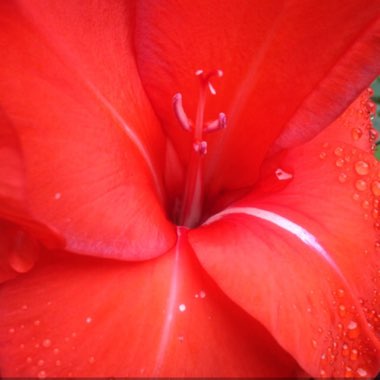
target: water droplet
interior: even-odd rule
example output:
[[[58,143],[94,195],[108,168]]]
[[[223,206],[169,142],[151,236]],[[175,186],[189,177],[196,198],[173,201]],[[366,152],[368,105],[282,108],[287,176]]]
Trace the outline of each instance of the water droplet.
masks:
[[[337,156],[342,156],[343,152],[343,148],[342,147],[338,147],[334,150],[334,154]]]
[[[60,192],[57,192],[56,194],[55,192],[54,199],[57,200],[61,199],[62,194]]]
[[[351,339],[356,339],[359,335],[359,331],[358,324],[354,321],[350,321],[347,327],[348,329],[348,337]]]
[[[327,148],[331,145],[327,142],[326,142],[325,143],[324,142],[322,146],[323,148]]]
[[[342,355],[346,357],[349,355],[349,348],[347,344],[343,344],[342,347]]]
[[[54,348],[53,351],[54,354],[57,355],[59,354],[60,350],[58,348]]]
[[[317,341],[314,339],[313,338],[311,342],[314,349],[315,348],[317,347]]]
[[[77,336],[77,333],[76,332],[72,332],[71,336],[74,338],[78,337]]]
[[[200,298],[203,299],[207,296],[206,295],[205,291],[201,290],[199,293]]]
[[[365,209],[368,209],[370,206],[370,202],[368,200],[364,200],[362,203],[362,207]]]
[[[356,372],[357,372],[357,374],[361,377],[366,377],[367,375],[367,371],[362,368],[358,368]]]
[[[350,360],[355,361],[358,359],[358,350],[356,349],[352,349],[351,352],[350,356]]]
[[[338,177],[338,181],[341,183],[345,183],[347,180],[347,175],[344,173],[340,173]]]
[[[320,371],[320,376],[322,377],[326,376],[326,371],[322,369]]]
[[[57,366],[61,366],[61,360],[56,360],[55,365]]]
[[[369,131],[369,139],[370,141],[374,141],[376,140],[378,136],[378,132],[374,129],[372,127]]]
[[[8,258],[9,265],[10,265],[12,269],[18,273],[25,273],[31,270],[33,267],[35,263],[35,258],[33,257],[27,257],[20,255],[20,254],[17,250],[13,250],[10,254]]]
[[[285,180],[289,180],[293,178],[293,176],[292,174],[285,171],[279,168],[275,171],[275,174],[278,180],[282,181]]]
[[[342,158],[340,158],[336,160],[336,166],[339,167],[343,167],[345,164],[345,160]]]
[[[353,128],[351,131],[351,135],[353,139],[354,140],[356,141],[360,139],[361,138],[363,133],[361,129],[359,128]]]
[[[367,175],[369,172],[370,167],[368,163],[364,161],[360,160],[355,163],[355,170],[357,174],[362,175]]]
[[[380,196],[380,181],[375,180],[375,181],[372,182],[371,187],[372,193],[376,196]]]
[[[44,379],[48,376],[47,375],[46,371],[42,370],[43,371],[39,371],[37,376],[38,376],[39,379]]]
[[[92,355],[90,358],[89,356],[88,362],[91,364],[95,363],[95,359]]]
[[[30,364],[31,362],[32,364],[32,358],[31,357],[27,357],[26,360],[26,362]]]
[[[321,160],[322,159],[325,159],[327,155],[326,152],[322,151],[319,156]]]
[[[40,359],[37,363],[38,366],[43,366],[45,362],[43,361],[45,360]]]
[[[35,326],[40,326],[41,323],[40,320],[35,320],[34,323]]]
[[[86,323],[88,324],[92,323],[92,318],[91,317],[87,317],[85,320]]]
[[[360,179],[355,182],[355,188],[359,191],[365,191],[367,188],[367,182],[365,180],[361,179]]]
[[[344,377],[346,378],[350,378],[353,377],[353,372],[352,368],[348,367],[345,368],[345,373]]]
[[[52,342],[51,341],[50,339],[46,339],[42,342],[42,346],[46,348],[50,347]]]
[[[14,328],[10,328],[9,331],[10,335],[11,334],[15,333],[15,329]]]
[[[338,289],[337,294],[339,298],[343,298],[345,294],[345,293],[344,289]]]
[[[376,219],[379,217],[379,211],[378,209],[374,209],[372,212],[372,216],[375,220]]]
[[[354,201],[358,201],[360,199],[360,195],[358,193],[354,193],[352,197]]]
[[[179,307],[178,306],[180,312],[184,312],[186,309],[186,305],[184,304],[180,304]]]
[[[28,306],[26,305],[24,305],[20,308],[23,310],[27,310],[28,308]]]
[[[346,307],[343,305],[339,305],[339,314],[342,318],[343,317],[346,315]]]

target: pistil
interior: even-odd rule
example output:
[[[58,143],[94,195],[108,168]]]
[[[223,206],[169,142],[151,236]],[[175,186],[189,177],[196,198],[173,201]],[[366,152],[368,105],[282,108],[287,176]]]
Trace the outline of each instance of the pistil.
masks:
[[[203,180],[203,174],[204,158],[207,153],[207,143],[203,138],[204,134],[217,131],[226,127],[226,115],[221,112],[216,120],[206,123],[204,121],[204,117],[207,93],[216,94],[215,89],[209,79],[214,76],[222,77],[223,73],[221,70],[215,70],[206,74],[201,70],[197,70],[195,74],[200,78],[200,90],[195,125],[187,116],[184,110],[182,102],[182,95],[178,92],[173,98],[173,105],[175,114],[182,127],[188,132],[193,133],[192,148],[187,170],[185,186],[179,217],[177,221],[179,225],[190,227],[196,226],[201,221],[204,195]]]

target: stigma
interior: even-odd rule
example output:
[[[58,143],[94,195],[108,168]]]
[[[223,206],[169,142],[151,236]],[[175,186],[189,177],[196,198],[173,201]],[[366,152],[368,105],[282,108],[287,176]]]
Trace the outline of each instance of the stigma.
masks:
[[[203,160],[208,151],[207,141],[205,140],[204,135],[224,129],[227,125],[227,119],[225,113],[220,113],[216,119],[205,123],[204,117],[207,94],[216,95],[216,90],[211,82],[211,78],[215,77],[219,78],[223,76],[222,70],[214,70],[206,73],[202,70],[198,70],[194,73],[199,79],[200,87],[198,104],[195,121],[189,118],[184,110],[181,93],[175,94],[173,98],[173,107],[176,118],[184,130],[190,134],[192,138],[191,142],[192,146],[189,162],[187,169],[185,185],[179,214],[176,221],[180,225],[186,226],[192,228],[199,224],[201,220],[204,196],[203,173]]]

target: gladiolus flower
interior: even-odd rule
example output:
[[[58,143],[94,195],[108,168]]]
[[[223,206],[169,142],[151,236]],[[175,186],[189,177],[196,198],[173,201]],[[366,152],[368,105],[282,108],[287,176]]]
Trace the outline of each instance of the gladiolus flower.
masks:
[[[37,1],[17,0],[0,2],[0,124],[0,279],[0,369],[5,377],[185,376],[252,377],[371,377],[380,371],[379,235],[380,168],[372,153],[376,134],[370,122],[375,109],[366,88],[380,71],[380,2],[363,0],[299,1],[185,1],[159,0]]]

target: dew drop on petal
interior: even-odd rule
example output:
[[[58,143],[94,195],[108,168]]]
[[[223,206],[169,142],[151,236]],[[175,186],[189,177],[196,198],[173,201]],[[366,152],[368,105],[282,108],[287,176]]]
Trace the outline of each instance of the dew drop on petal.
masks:
[[[358,368],[356,372],[357,372],[357,374],[361,377],[366,377],[367,375],[367,371],[362,368]]]
[[[39,326],[41,324],[40,320],[35,320],[34,323],[35,326]]]
[[[43,371],[39,371],[37,377],[40,379],[44,379],[48,376],[47,375],[46,371],[42,370]]]
[[[361,138],[363,133],[361,129],[359,128],[353,128],[351,131],[351,135],[353,139],[354,140],[356,141],[360,139]]]
[[[348,337],[351,339],[356,339],[359,335],[359,331],[358,324],[354,321],[350,321],[347,327],[348,329]]]
[[[349,355],[349,348],[347,344],[343,344],[342,347],[342,355],[346,357]]]
[[[347,180],[347,175],[344,173],[340,173],[338,177],[338,181],[341,183],[345,183]]]
[[[50,339],[46,339],[42,342],[42,346],[46,348],[50,347],[51,345],[51,341]]]
[[[358,350],[356,349],[352,349],[351,352],[350,356],[350,360],[355,361],[358,359]]]
[[[56,360],[55,365],[57,366],[61,366],[61,360]]]
[[[343,152],[343,148],[342,147],[338,147],[334,150],[334,154],[337,156],[342,156]]]
[[[325,159],[327,155],[326,152],[322,151],[319,156],[321,160],[322,159]]]
[[[186,309],[186,305],[184,304],[180,304],[179,307],[178,306],[180,312],[184,312]]]
[[[89,356],[88,362],[91,364],[95,363],[95,359],[92,355],[90,358]]]
[[[88,324],[92,323],[92,318],[90,317],[86,317],[85,322]]]
[[[53,351],[54,354],[57,355],[59,354],[60,350],[58,348],[54,348]]]
[[[365,180],[361,179],[360,179],[355,182],[355,188],[359,191],[365,191],[367,188],[367,182]]]
[[[362,203],[362,207],[365,209],[368,209],[370,206],[370,202],[368,200],[364,200]]]
[[[278,180],[282,181],[287,180],[289,180],[293,178],[293,176],[292,174],[285,171],[280,168],[278,168],[277,170],[276,168],[275,174]]]
[[[54,199],[57,200],[61,199],[62,194],[60,192],[57,192],[56,194],[55,192]]]
[[[346,307],[343,305],[339,305],[339,314],[342,318],[343,317],[346,315]]]
[[[31,270],[35,264],[35,260],[31,257],[23,257],[16,251],[12,251],[9,256],[8,259],[9,264],[13,270],[17,272],[18,273],[25,273]]]
[[[353,377],[353,372],[352,368],[348,367],[345,368],[345,372],[344,376],[345,378],[349,378]]]
[[[344,289],[338,289],[337,294],[339,298],[340,298],[344,297],[345,293]]]
[[[354,201],[358,201],[360,199],[360,195],[358,193],[354,193],[352,197]]]
[[[342,158],[340,158],[336,160],[336,166],[339,167],[343,167],[345,164],[345,160]]]
[[[43,366],[45,364],[44,360],[40,359],[37,363],[38,366]]]
[[[380,181],[375,180],[375,181],[372,182],[371,186],[371,190],[373,194],[373,195],[378,196],[380,196]]]
[[[369,165],[367,162],[360,160],[355,163],[355,170],[357,174],[362,175],[367,175],[369,172]]]

